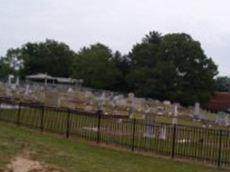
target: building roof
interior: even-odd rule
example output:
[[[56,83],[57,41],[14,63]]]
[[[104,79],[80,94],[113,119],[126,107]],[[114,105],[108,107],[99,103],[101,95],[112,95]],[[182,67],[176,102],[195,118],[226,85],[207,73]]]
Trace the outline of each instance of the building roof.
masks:
[[[40,73],[33,75],[27,75],[26,78],[29,79],[55,79],[53,77],[46,74]]]
[[[37,73],[39,74],[31,75],[26,76],[26,79],[33,80],[50,80],[54,81],[58,83],[64,83],[73,84],[79,82],[77,83],[81,83],[84,81],[81,79],[77,80],[77,79],[70,78],[58,77],[53,77],[49,75],[41,73]]]
[[[56,77],[52,77],[54,78],[58,81],[56,82],[63,83],[74,83],[78,81],[75,79],[70,78]]]

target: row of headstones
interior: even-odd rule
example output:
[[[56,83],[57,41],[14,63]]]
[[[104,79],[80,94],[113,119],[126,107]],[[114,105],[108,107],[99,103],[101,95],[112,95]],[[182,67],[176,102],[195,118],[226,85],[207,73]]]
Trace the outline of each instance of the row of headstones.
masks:
[[[138,106],[134,99],[136,99],[133,93],[129,93],[128,96],[128,98],[124,98],[123,96],[116,96],[112,97],[111,102],[111,104],[115,107],[119,106],[126,105],[130,106],[132,113],[135,109],[137,105]],[[193,118],[195,119],[199,119],[204,118],[204,115],[201,115],[200,110],[200,105],[199,103],[195,103],[195,105],[193,113]],[[102,94],[102,96],[98,98],[99,104],[99,105],[102,109],[102,106],[106,103],[104,103],[106,99],[104,94]],[[174,109],[173,113],[174,117],[177,117],[178,115],[178,109],[180,105],[177,103],[175,103],[173,109]],[[151,108],[151,107],[146,106],[141,109],[141,110],[145,109],[144,111],[146,114],[152,112],[150,111],[155,111],[156,113],[156,109]],[[143,103],[143,104],[147,104],[148,103],[144,98]],[[171,103],[168,101],[167,105],[171,105]]]
[[[130,105],[133,112],[136,105],[135,100],[135,96],[133,93],[129,93],[127,99],[123,98],[125,97],[121,95],[113,96],[112,94],[109,98],[111,102],[112,106],[112,107],[116,108],[117,106],[122,105],[129,104],[129,107]],[[105,104],[106,97],[104,91],[100,96],[96,98],[97,100],[98,108],[103,108],[103,107]],[[14,78],[14,76],[13,75],[9,75],[8,80],[8,86],[13,89],[17,86],[19,85],[19,77],[17,77],[16,81],[17,82],[13,84],[12,81]],[[200,119],[200,107],[199,103],[196,103],[195,105],[194,118]],[[176,117],[178,113],[177,110],[178,108],[178,104],[175,104],[174,109],[174,116]],[[28,95],[31,91],[28,85],[26,85],[25,93],[23,94]],[[85,92],[85,97],[89,97],[91,100],[93,96],[92,93],[89,92]],[[148,108],[144,111],[147,113],[150,112],[150,108]],[[67,91],[69,93],[73,91],[70,87]]]
[[[133,112],[150,113],[152,112],[156,113],[158,109],[158,107],[154,107],[148,104],[150,104],[148,101],[148,100],[141,98],[135,98],[134,94],[133,93],[129,93],[128,97],[124,97],[123,95],[110,95],[105,96],[105,93],[100,94],[102,95],[96,96],[94,95],[90,92],[86,92],[85,94],[86,100],[87,98],[90,103],[86,103],[89,104],[97,104],[99,109],[103,110],[104,106],[109,102],[109,105],[115,110],[119,108],[120,107],[125,107],[130,108],[130,116]]]
[[[115,96],[112,94],[106,96],[105,92],[102,92],[101,96],[97,95],[98,96],[94,98],[94,103],[96,102],[98,108],[103,110],[103,106],[105,105],[105,101],[109,99],[112,106],[115,111],[117,107],[124,105],[128,105],[130,108],[130,116],[135,109],[136,108],[134,107],[138,105],[135,102],[136,99],[134,94],[133,93],[129,93],[128,96],[128,98],[126,98],[122,95],[117,95]],[[205,116],[200,114],[200,104],[196,102],[193,115],[193,119],[196,120],[201,120]],[[13,84],[12,81],[14,78],[14,76],[13,75],[9,75],[8,80],[8,84],[10,87],[11,88],[15,88],[18,84],[19,86],[19,79],[17,76],[16,83]],[[175,105],[174,103],[174,113],[173,111],[174,116],[172,122],[174,124],[178,123],[177,122],[178,110],[178,106],[180,106],[176,103]],[[92,99],[89,101],[92,101],[93,95],[91,92],[87,92],[86,90],[85,95],[86,96],[84,97]],[[28,95],[31,91],[30,86],[28,85],[26,85],[25,93],[23,94]],[[147,114],[151,112],[151,108],[147,107],[143,107],[142,109],[146,109],[144,112]],[[72,93],[73,91],[71,87],[67,90],[68,93]],[[171,103],[167,101],[162,102],[166,105],[171,105]],[[8,92],[10,91],[7,88]],[[221,121],[221,119],[217,120],[220,121]],[[220,122],[218,123],[222,123],[224,122]],[[145,100],[144,98],[143,101]]]
[[[125,99],[123,95],[121,95],[113,96],[112,93],[110,97],[109,97],[112,107],[114,107],[114,109],[120,105],[126,105],[128,104],[131,108],[131,113],[136,108],[134,107],[138,105],[135,102],[135,96],[133,93],[129,93],[127,99]],[[97,101],[97,106],[102,109],[105,104],[106,96],[105,97],[105,92],[102,92],[101,96],[98,96],[95,101],[96,103]],[[19,84],[19,78],[18,76],[15,83],[11,83],[14,78],[14,76],[13,75],[9,75],[8,80],[8,86],[12,89],[16,89],[16,85],[17,87]],[[194,116],[195,118],[199,118],[199,105],[198,102],[195,106],[195,111]],[[23,94],[28,95],[31,91],[29,87],[30,87],[29,85],[26,85],[25,93]],[[85,92],[85,97],[90,97],[88,98],[92,99],[93,95],[89,92]],[[178,106],[179,105],[175,104],[174,111],[174,116],[177,116],[177,110]],[[68,93],[73,92],[72,88],[70,87],[67,91]],[[147,108],[145,111],[146,113],[150,112],[150,108]],[[169,103],[168,103],[166,104],[171,104]],[[145,106],[144,108],[146,108]],[[9,93],[9,90],[8,91]]]
[[[148,116],[146,121],[144,135],[142,136],[149,138],[155,138],[156,136],[154,132],[155,121],[155,117],[153,116]],[[161,125],[159,138],[163,140],[166,140],[167,139],[166,132],[167,134],[167,129],[166,125],[163,125],[162,127]],[[218,125],[230,126],[229,119],[228,115],[227,117],[225,117],[224,121],[220,121],[222,122]]]

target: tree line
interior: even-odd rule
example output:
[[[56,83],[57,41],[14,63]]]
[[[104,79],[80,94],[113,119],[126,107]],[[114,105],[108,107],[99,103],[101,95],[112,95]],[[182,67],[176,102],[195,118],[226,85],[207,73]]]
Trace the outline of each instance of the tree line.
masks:
[[[109,47],[100,43],[93,44],[87,47],[83,47],[77,52],[72,51],[69,46],[64,43],[48,39],[43,42],[37,42],[33,43],[29,42],[20,47],[8,50],[5,57],[2,57],[0,61],[0,75],[1,79],[6,79],[9,73],[16,73],[23,78],[27,75],[41,73],[46,73],[53,76],[66,77],[70,77],[84,80],[84,85],[88,87],[124,92],[134,92],[136,96],[149,97],[161,100],[169,100],[175,102],[179,102],[185,105],[190,105],[198,101],[202,103],[209,101],[217,87],[215,77],[218,73],[218,68],[211,58],[207,57],[204,52],[199,41],[194,40],[190,35],[183,33],[172,33],[163,35],[155,30],[145,35],[142,40],[134,45],[128,54],[122,54],[118,51],[113,52]],[[12,61],[16,59],[22,61],[21,67],[17,72],[12,66]]]

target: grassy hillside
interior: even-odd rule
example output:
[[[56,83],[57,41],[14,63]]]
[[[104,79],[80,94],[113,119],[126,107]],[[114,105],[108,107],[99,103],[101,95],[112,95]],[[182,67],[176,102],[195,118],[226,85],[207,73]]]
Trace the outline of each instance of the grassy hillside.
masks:
[[[85,143],[81,141],[69,140],[52,135],[42,134],[36,131],[32,131],[28,129],[20,128],[16,127],[16,126],[3,123],[0,123],[0,171],[3,171],[8,163],[15,157],[26,152],[30,158],[49,165],[54,166],[67,172],[88,172],[86,171],[101,172],[105,171],[114,172],[118,171],[127,172],[142,172],[140,171],[149,172],[153,171],[157,172],[224,172],[224,170],[218,170],[218,169],[184,163],[158,158],[146,156],[125,152],[113,150],[106,148],[102,148]]]

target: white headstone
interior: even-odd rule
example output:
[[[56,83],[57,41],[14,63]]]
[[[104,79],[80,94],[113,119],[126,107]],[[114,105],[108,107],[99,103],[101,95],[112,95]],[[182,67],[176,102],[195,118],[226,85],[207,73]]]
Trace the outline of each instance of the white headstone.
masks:
[[[101,96],[98,98],[97,97],[97,102],[98,110],[104,110],[105,100],[106,100],[105,93],[104,91]]]
[[[163,104],[167,106],[171,105],[171,102],[167,100],[166,100],[162,102],[164,103]]]
[[[167,129],[165,125],[161,127],[160,132],[160,139],[165,140],[166,140],[166,131]]]
[[[10,74],[9,76],[8,74],[8,85],[11,86],[12,84],[12,79],[14,79],[14,76]]]
[[[172,124],[177,124],[178,122],[178,118],[177,120],[178,114],[178,105],[176,102],[174,105],[174,116],[172,120]]]
[[[177,117],[178,115],[178,104],[176,102],[174,105],[174,117]]]
[[[26,86],[25,93],[23,94],[28,95],[29,95],[29,89],[30,85],[28,84]]]
[[[132,115],[134,110],[134,105],[135,107],[134,103],[134,99],[135,97],[134,93],[129,93],[128,96],[128,100],[130,104],[129,116],[130,115]]]
[[[178,119],[174,117],[172,120],[172,123],[173,125],[178,123]]]
[[[200,114],[200,103],[196,102],[195,104],[194,113],[195,116],[199,116]]]
[[[227,115],[226,114],[224,119],[225,121],[225,126],[228,126],[226,127],[230,126],[229,116]]]
[[[70,86],[67,91],[67,93],[73,93],[73,90]]]
[[[17,76],[16,80],[16,84],[15,82],[16,86],[19,86],[19,81],[20,81],[18,76]]]
[[[58,96],[57,105],[59,107],[61,107],[62,102],[64,98],[62,96]]]
[[[146,121],[145,130],[144,137],[151,138],[155,137],[154,136],[154,128],[155,120],[155,116],[148,114],[146,114]]]

